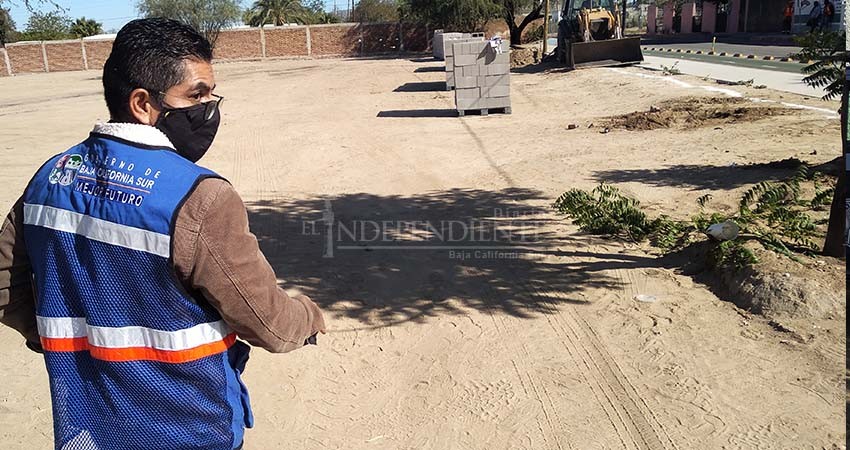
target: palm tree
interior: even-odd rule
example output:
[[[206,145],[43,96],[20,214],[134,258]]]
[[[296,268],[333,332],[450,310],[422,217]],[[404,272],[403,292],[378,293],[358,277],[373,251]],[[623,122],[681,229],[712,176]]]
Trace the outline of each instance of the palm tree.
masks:
[[[246,11],[244,19],[245,23],[251,26],[261,26],[267,24],[275,26],[283,25],[289,23],[296,23],[303,24],[309,22],[309,13],[299,0],[258,0]]]
[[[102,24],[92,19],[86,19],[85,17],[81,17],[74,22],[71,26],[70,31],[75,37],[80,38],[97,35],[103,33]]]

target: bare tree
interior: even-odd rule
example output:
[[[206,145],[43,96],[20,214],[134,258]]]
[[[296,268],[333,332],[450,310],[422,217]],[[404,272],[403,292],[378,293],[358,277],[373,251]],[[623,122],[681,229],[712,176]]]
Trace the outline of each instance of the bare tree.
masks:
[[[542,17],[541,12],[544,6],[544,0],[499,0],[495,2],[501,9],[501,14],[509,28],[511,45],[520,45],[522,42],[522,35],[526,27],[534,21]],[[517,21],[518,17],[527,11],[527,13],[518,24]],[[544,31],[544,39],[546,37]]]

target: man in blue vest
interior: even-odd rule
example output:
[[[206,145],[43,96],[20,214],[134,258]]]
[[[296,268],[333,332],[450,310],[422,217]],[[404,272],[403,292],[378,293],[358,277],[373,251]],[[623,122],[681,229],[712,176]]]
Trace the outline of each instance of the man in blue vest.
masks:
[[[195,164],[210,147],[218,128],[223,98],[216,94],[210,43],[188,26],[166,19],[142,19],[129,22],[118,34],[103,72],[103,86],[111,122],[97,125],[85,141],[50,159],[37,172],[4,222],[0,236],[0,321],[20,331],[30,348],[44,353],[50,382],[56,448],[81,450],[138,449],[241,449],[244,429],[253,423],[247,391],[240,378],[250,351],[237,337],[275,353],[298,349],[326,329],[320,308],[306,296],[290,297],[277,286],[276,277],[248,229],[246,209],[233,187],[213,172]]]

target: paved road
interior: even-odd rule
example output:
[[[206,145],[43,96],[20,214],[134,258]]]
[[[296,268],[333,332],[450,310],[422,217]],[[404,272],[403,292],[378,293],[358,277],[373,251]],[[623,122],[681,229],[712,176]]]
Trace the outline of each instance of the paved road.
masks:
[[[747,44],[739,44],[717,43],[715,46],[715,52],[726,52],[730,54],[740,53],[745,55],[754,54],[760,57],[767,56],[771,56],[779,58],[791,56],[790,54],[799,52],[802,48],[791,46],[759,45]],[[712,44],[709,42],[691,43],[644,44],[644,46],[667,49],[700,50],[707,52],[712,49]]]
[[[663,51],[658,51],[646,50],[644,46],[643,52],[645,56],[662,57],[668,59],[685,60],[702,62],[720,65],[725,65],[746,68],[769,70],[799,74],[803,65],[796,62],[784,62],[776,60],[771,61],[759,59],[750,59],[739,57],[698,54],[674,53]]]

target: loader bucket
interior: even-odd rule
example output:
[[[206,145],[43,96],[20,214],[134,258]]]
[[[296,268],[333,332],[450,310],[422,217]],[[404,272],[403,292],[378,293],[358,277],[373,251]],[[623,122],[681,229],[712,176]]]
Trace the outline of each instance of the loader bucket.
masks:
[[[586,42],[580,42],[572,43],[571,50],[571,67],[579,68],[630,65],[642,62],[643,60],[639,37],[629,37],[631,38],[616,39]]]

